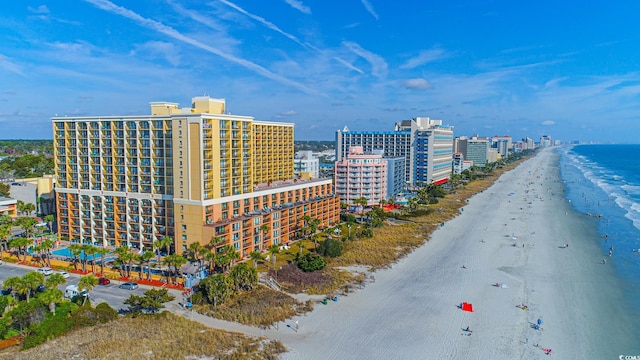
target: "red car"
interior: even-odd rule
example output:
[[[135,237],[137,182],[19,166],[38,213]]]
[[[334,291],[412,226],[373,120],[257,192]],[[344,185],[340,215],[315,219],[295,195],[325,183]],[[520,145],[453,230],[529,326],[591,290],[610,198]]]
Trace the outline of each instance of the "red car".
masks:
[[[99,281],[98,281],[100,285],[106,285],[110,284],[110,280],[108,278],[103,277],[99,278]]]

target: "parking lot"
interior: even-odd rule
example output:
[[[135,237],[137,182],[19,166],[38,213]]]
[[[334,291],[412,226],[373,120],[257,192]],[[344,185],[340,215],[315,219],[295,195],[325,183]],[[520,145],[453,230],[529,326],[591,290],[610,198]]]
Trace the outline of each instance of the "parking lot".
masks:
[[[110,284],[106,285],[97,285],[90,293],[90,299],[94,305],[99,303],[106,302],[113,308],[117,310],[129,307],[123,303],[131,294],[134,294],[142,296],[146,290],[151,289],[151,287],[140,285],[137,289],[133,290],[120,289],[119,286],[122,282],[115,280],[111,280]],[[10,277],[17,276],[21,277],[28,272],[36,271],[36,268],[4,262],[0,267],[0,283],[3,284],[6,279]],[[65,288],[70,285],[77,285],[81,276],[71,273],[66,283],[58,288],[64,293]],[[169,293],[179,299],[181,296],[181,291],[169,289]]]

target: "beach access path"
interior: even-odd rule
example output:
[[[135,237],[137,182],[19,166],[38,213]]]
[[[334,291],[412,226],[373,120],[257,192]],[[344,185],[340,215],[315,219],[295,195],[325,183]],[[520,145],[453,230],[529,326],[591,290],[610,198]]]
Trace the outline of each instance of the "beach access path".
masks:
[[[559,178],[558,155],[552,149],[543,149],[539,154],[503,175],[488,189],[473,196],[458,216],[434,232],[429,241],[388,269],[374,272],[376,281],[359,290],[326,305],[317,304],[313,312],[286,321],[266,330],[224,322],[193,314],[188,317],[214,327],[280,340],[289,350],[282,359],[528,359],[547,358],[546,350],[551,349],[550,355],[560,359],[606,359],[629,353],[634,345],[624,310],[610,305],[622,302],[610,266],[602,263],[602,255],[596,241],[594,220],[573,212],[563,195],[563,185]],[[462,302],[472,303],[473,312],[462,311],[459,307]],[[539,329],[534,329],[539,318],[541,322]],[[525,304],[526,311],[517,306]]]

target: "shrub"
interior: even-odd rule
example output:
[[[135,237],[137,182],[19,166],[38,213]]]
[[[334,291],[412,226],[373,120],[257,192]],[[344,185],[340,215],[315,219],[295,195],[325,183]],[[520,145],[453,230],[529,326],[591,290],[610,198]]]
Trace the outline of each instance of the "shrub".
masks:
[[[331,239],[327,239],[319,243],[318,249],[318,253],[326,257],[336,257],[341,255],[341,242]]]
[[[56,315],[49,313],[44,321],[37,326],[33,325],[31,327],[31,332],[24,339],[23,348],[28,349],[41,344],[49,340],[60,336],[66,333],[70,329],[74,327],[75,323],[74,319],[67,315],[71,312],[69,303],[62,304],[57,308]]]
[[[316,255],[312,255],[310,252],[301,257],[297,255],[297,260],[298,266],[302,271],[307,272],[312,272],[324,269],[326,265],[324,261],[320,256]]]
[[[373,230],[370,228],[366,228],[362,230],[361,235],[362,237],[366,237],[370,238],[373,237]]]

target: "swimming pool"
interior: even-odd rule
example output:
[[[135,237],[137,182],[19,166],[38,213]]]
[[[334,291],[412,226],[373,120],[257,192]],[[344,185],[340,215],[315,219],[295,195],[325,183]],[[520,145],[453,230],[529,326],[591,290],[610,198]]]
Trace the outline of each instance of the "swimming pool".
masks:
[[[68,258],[72,258],[73,256],[71,252],[68,248],[60,248],[52,251],[52,255],[62,257]],[[98,261],[102,259],[100,255],[88,255],[86,260],[94,260],[94,259]],[[105,261],[115,258],[114,257],[113,253],[108,253],[104,255]],[[82,259],[84,259],[84,252],[81,252],[80,257]]]

